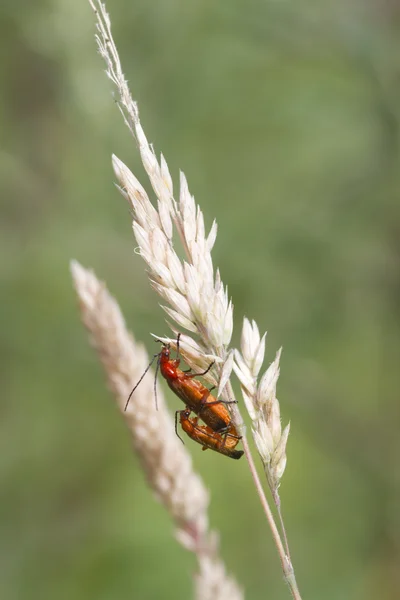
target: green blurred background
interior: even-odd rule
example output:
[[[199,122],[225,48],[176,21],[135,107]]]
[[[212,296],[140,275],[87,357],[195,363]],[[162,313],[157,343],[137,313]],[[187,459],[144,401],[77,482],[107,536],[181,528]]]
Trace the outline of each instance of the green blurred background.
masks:
[[[278,389],[284,423],[292,421],[287,470],[280,488],[297,576],[304,600],[398,599],[400,586],[399,443],[400,274],[399,133],[400,99],[400,4],[394,0],[361,2],[230,1],[118,0],[109,3],[115,36],[148,139],[165,155],[176,181],[182,167],[210,226],[214,216],[220,224],[214,259],[235,301],[236,344],[244,314],[256,320],[262,330],[268,329],[267,362],[284,345]],[[68,264],[71,257],[94,269],[117,297],[135,336],[154,349],[148,332],[167,333],[163,315],[134,249],[127,206],[114,187],[109,155],[116,153],[147,186],[135,147],[119,115],[94,42],[94,19],[86,0],[4,0],[1,4],[0,192],[2,211],[0,243],[2,396],[0,427],[0,598],[7,600],[98,600],[172,598],[191,598],[194,561],[173,539],[171,523],[164,509],[153,500],[130,448],[129,436],[105,386],[103,375],[79,320]],[[235,463],[191,445],[193,460],[211,490],[211,525],[220,531],[223,557],[251,599],[287,599],[278,560],[244,461]]]

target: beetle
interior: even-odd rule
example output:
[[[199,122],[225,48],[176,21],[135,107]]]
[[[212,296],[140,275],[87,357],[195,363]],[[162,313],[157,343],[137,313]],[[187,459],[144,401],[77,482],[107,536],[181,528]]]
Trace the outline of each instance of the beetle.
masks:
[[[178,437],[180,437],[177,431],[177,419],[179,414],[179,420],[183,430],[192,440],[202,445],[203,450],[211,449],[219,453],[236,460],[240,459],[244,452],[234,449],[240,438],[230,433],[221,434],[216,432],[208,426],[198,425],[199,417],[191,418],[190,415],[192,411],[188,406],[184,410],[176,411],[175,420],[175,429]]]
[[[214,432],[221,435],[229,435],[238,443],[241,438],[232,422],[230,414],[225,405],[237,401],[224,401],[216,399],[208,388],[195,378],[206,375],[215,363],[211,363],[203,373],[190,373],[180,370],[179,346],[180,334],[177,335],[177,355],[175,359],[171,359],[170,345],[164,343],[160,352],[156,354],[131,392],[126,403],[125,410],[133,393],[140,383],[157,357],[157,364],[154,387],[157,407],[157,400],[156,385],[158,370],[165,379],[171,390],[184,402],[187,407],[203,420],[206,425]]]

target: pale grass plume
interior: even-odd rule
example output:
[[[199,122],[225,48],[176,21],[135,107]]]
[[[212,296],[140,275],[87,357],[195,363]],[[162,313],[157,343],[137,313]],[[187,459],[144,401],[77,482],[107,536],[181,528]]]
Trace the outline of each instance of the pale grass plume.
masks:
[[[106,63],[106,73],[117,88],[120,100],[119,105],[125,120],[137,142],[143,164],[157,199],[157,211],[152,204],[143,186],[121,160],[113,155],[113,165],[120,191],[132,207],[133,229],[140,253],[147,265],[151,285],[163,300],[162,306],[167,314],[178,326],[197,336],[197,341],[191,341],[188,335],[182,342],[182,351],[189,344],[195,351],[187,354],[189,365],[196,371],[201,371],[210,355],[216,357],[215,364],[209,376],[209,380],[219,381],[225,362],[229,356],[227,349],[231,340],[233,325],[233,305],[229,298],[228,291],[221,281],[219,271],[214,269],[211,252],[216,239],[217,226],[215,221],[206,235],[203,214],[190,192],[185,175],[181,171],[178,198],[175,199],[172,179],[165,159],[162,155],[158,159],[141,126],[137,104],[132,99],[121,65],[117,50],[112,37],[110,20],[103,4],[99,2],[97,7],[91,2],[97,16],[97,40],[99,51]],[[185,256],[184,261],[179,258],[173,244],[174,234],[179,237]],[[228,391],[225,384],[219,392],[228,399]],[[242,424],[237,410],[235,414],[238,427]],[[232,367],[232,361],[229,357],[228,366]],[[225,366],[224,374],[225,380],[227,374]]]
[[[195,579],[196,599],[203,600],[214,598],[218,600],[241,600],[243,596],[234,579],[227,575],[224,565],[218,554],[217,536],[209,530],[208,519],[209,495],[199,475],[194,472],[190,455],[175,433],[173,420],[167,410],[161,390],[158,391],[158,410],[155,410],[153,380],[151,375],[143,379],[140,388],[134,392],[126,411],[125,406],[127,397],[149,363],[149,359],[142,345],[138,344],[127,330],[124,319],[116,301],[109,293],[105,285],[98,280],[92,271],[83,268],[79,263],[72,261],[71,272],[78,297],[82,320],[89,333],[91,342],[98,354],[106,374],[108,384],[130,433],[133,445],[141,463],[149,484],[157,499],[165,506],[176,526],[175,536],[183,546],[197,556],[198,572]]]
[[[276,390],[280,369],[279,363],[281,354],[279,349],[275,359],[260,379],[259,375],[264,359],[266,334],[260,337],[258,326],[254,320],[251,322],[245,318],[243,325],[241,341],[241,352],[235,350],[235,360],[234,369],[237,376],[240,380],[243,398],[252,423],[252,431],[254,440],[265,470],[271,490],[276,495],[286,464],[286,446],[290,428],[289,423],[282,432],[279,401],[276,396]]]
[[[159,338],[174,347],[178,331],[187,330],[181,337],[180,346],[183,358],[195,372],[201,372],[214,363],[206,378],[217,390],[218,398],[229,401],[235,400],[230,379],[233,368],[240,379],[245,403],[251,419],[254,438],[279,512],[281,531],[279,531],[262,487],[247,441],[240,411],[234,403],[229,405],[234,423],[243,436],[242,441],[248,464],[279,555],[285,579],[295,600],[302,600],[296,583],[280,507],[278,488],[286,463],[286,444],[289,428],[282,431],[276,389],[276,383],[279,373],[279,352],[273,364],[258,384],[258,377],[264,357],[265,335],[261,338],[256,324],[245,321],[242,338],[241,353],[230,349],[233,327],[233,305],[219,272],[214,266],[211,254],[217,235],[217,226],[215,220],[207,234],[203,214],[190,192],[185,175],[181,171],[178,192],[174,187],[167,163],[163,155],[158,158],[141,125],[137,104],[132,98],[112,35],[110,19],[103,4],[89,1],[96,14],[98,49],[106,64],[106,73],[116,87],[119,98],[118,105],[128,126],[136,141],[143,164],[156,198],[154,206],[143,186],[125,164],[114,155],[112,161],[120,192],[130,205],[133,221],[133,229],[139,253],[145,261],[151,286],[162,299],[162,306],[168,317],[173,334],[170,338]],[[175,250],[179,240],[182,252]]]

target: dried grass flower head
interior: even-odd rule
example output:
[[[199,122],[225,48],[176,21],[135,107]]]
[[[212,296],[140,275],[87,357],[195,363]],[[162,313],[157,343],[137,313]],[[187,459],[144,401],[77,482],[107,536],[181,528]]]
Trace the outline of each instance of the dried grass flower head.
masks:
[[[227,574],[218,552],[218,538],[215,533],[209,530],[208,519],[209,495],[199,475],[194,472],[190,455],[175,435],[173,422],[166,408],[163,396],[160,390],[158,411],[154,410],[153,386],[150,377],[138,393],[133,393],[131,405],[125,410],[126,397],[134,382],[148,362],[148,357],[142,345],[138,344],[127,330],[122,314],[116,301],[109,293],[105,285],[98,280],[92,271],[85,269],[75,261],[71,261],[71,270],[75,287],[79,300],[82,320],[89,332],[92,344],[98,353],[106,373],[109,386],[130,432],[134,447],[155,496],[166,508],[176,523],[175,536],[182,545],[197,556],[199,571],[195,579],[197,600],[242,600],[243,595],[235,580]]]
[[[263,464],[272,490],[277,492],[286,464],[286,446],[290,428],[289,423],[282,432],[279,403],[276,395],[276,388],[280,370],[279,365],[281,350],[277,353],[276,357],[259,381],[258,379],[262,364],[264,360],[266,335],[260,336],[256,322],[244,318],[241,341],[241,352],[235,350],[235,363],[233,367],[241,383],[242,395],[252,423],[253,437]]]
[[[215,222],[206,236],[203,214],[190,193],[185,175],[181,172],[178,199],[175,199],[172,179],[165,159],[162,154],[159,160],[148,141],[140,122],[137,104],[133,100],[122,70],[118,54],[111,32],[111,22],[103,4],[99,3],[98,8],[91,2],[97,16],[97,40],[99,51],[106,63],[106,73],[119,91],[119,105],[125,121],[136,140],[144,166],[157,199],[157,211],[152,204],[144,188],[124,163],[114,156],[113,165],[121,193],[128,201],[132,209],[134,234],[142,256],[147,264],[151,285],[166,303],[163,307],[167,314],[178,326],[198,336],[198,354],[213,354],[225,360],[232,334],[233,322],[233,308],[226,289],[222,283],[219,272],[214,270],[211,253],[217,235],[217,226]],[[180,239],[186,258],[182,261],[178,256],[172,242],[175,229]],[[222,366],[214,371],[220,373]]]

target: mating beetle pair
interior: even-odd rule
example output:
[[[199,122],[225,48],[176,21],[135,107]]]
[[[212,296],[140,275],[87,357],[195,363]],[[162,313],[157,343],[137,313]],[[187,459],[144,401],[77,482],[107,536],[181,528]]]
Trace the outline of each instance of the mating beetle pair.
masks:
[[[239,459],[244,452],[235,449],[241,438],[232,422],[230,414],[225,405],[231,403],[214,398],[209,389],[196,379],[199,376],[203,376],[213,367],[212,362],[204,373],[188,373],[179,369],[179,346],[180,334],[177,336],[177,356],[174,360],[170,358],[170,344],[164,344],[160,352],[154,355],[153,359],[130,394],[125,407],[125,411],[132,395],[157,357],[157,366],[155,380],[155,395],[157,403],[156,388],[156,381],[158,369],[166,380],[170,389],[185,403],[186,409],[175,412],[175,426],[176,434],[180,437],[177,430],[178,416],[183,431],[192,439],[203,446],[203,450],[210,449],[234,459]],[[206,424],[198,425],[199,418]],[[193,418],[190,416],[193,411],[197,416]]]

